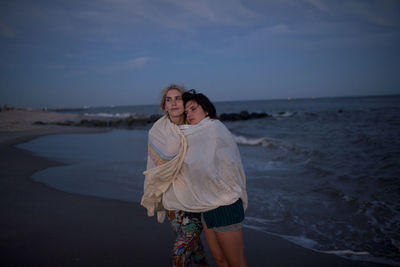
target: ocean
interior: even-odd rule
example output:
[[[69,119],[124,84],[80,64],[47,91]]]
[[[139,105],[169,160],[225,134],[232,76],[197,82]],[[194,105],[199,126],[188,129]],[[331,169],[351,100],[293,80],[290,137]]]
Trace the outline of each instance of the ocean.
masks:
[[[232,133],[238,143],[247,179],[249,206],[246,212],[245,226],[263,233],[276,235],[307,248],[356,260],[363,260],[400,266],[400,95],[392,96],[348,97],[280,100],[268,100],[225,102],[216,102],[217,114],[245,111],[254,112],[265,112],[270,115],[265,118],[224,123]],[[62,161],[65,165],[50,168],[34,174],[33,179],[64,191],[134,202],[139,202],[142,191],[147,149],[147,128],[132,130],[113,129],[109,132],[96,134],[64,134],[45,136],[17,146],[38,155]],[[63,111],[102,117],[120,117],[150,115],[160,113],[158,105],[88,108]]]

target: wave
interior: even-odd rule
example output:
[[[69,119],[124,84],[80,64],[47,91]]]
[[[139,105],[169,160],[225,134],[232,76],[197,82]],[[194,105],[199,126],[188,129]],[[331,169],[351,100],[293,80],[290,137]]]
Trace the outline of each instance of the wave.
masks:
[[[321,156],[322,154],[315,150],[297,146],[296,144],[285,143],[285,142],[278,139],[272,138],[270,137],[252,138],[240,135],[233,135],[234,139],[238,145],[257,146],[265,147],[269,148],[276,149],[287,152],[306,156],[307,160],[304,161],[307,163],[310,161],[310,157],[317,156]],[[287,155],[283,156],[287,158]]]
[[[276,119],[286,118],[291,117],[297,114],[297,112],[292,112],[286,111],[284,112],[280,112],[271,114],[272,117]]]
[[[272,223],[276,220],[268,220],[260,218],[254,217],[250,217],[246,216],[244,227],[250,229],[270,235],[279,237],[290,242],[298,245],[304,248],[312,250],[317,252],[336,255],[340,257],[352,260],[359,261],[363,261],[372,262],[380,264],[390,265],[395,266],[399,266],[399,261],[395,258],[393,259],[389,257],[383,256],[378,256],[374,255],[367,251],[355,251],[350,249],[336,250],[325,250],[321,248],[319,242],[313,239],[311,239],[303,235],[287,235],[285,234],[272,232],[268,230],[268,224]]]
[[[261,218],[251,217],[246,216],[244,227],[265,233],[271,235],[281,237],[281,238],[305,248],[320,252],[329,254],[333,254],[344,257],[349,256],[370,256],[371,254],[365,251],[358,251],[360,252],[349,250],[325,250],[317,249],[318,245],[318,242],[312,239],[306,237],[302,235],[296,236],[276,233],[266,230],[265,226],[269,223],[274,222],[274,220],[266,220]]]
[[[280,141],[279,140],[268,137],[256,138],[249,138],[249,137],[233,135],[234,139],[237,144],[244,145],[256,146],[273,147],[275,148],[279,146],[280,145]]]
[[[339,254],[342,255],[356,255],[361,256],[370,255],[370,253],[368,252],[360,251],[360,252],[349,250],[334,250],[330,251],[325,251],[325,253],[339,255]]]

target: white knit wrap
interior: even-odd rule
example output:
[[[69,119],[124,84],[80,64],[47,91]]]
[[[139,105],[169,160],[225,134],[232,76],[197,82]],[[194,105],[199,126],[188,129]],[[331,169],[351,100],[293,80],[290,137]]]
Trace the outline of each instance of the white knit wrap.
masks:
[[[140,204],[147,209],[148,216],[154,216],[154,213],[157,212],[157,218],[159,222],[163,222],[166,214],[165,210],[162,206],[162,195],[168,188],[176,177],[181,168],[186,153],[187,147],[186,139],[183,135],[178,126],[171,122],[167,116],[162,116],[153,126],[149,132],[148,156],[147,165],[147,169],[144,173],[145,177],[144,186],[144,193]]]
[[[171,210],[181,210],[191,212],[202,212],[214,209],[220,206],[234,203],[237,199],[242,198],[244,209],[247,208],[246,180],[237,144],[228,129],[219,121],[206,118],[196,125],[186,125],[179,127],[170,122],[168,118],[164,117],[157,121],[149,132],[149,154],[147,170],[145,172],[144,193],[141,203],[148,211],[148,216],[153,216],[156,210],[158,214],[158,221],[163,222],[165,215],[164,209]],[[167,159],[166,161],[158,160],[162,158]],[[173,158],[167,162],[169,157]]]
[[[165,193],[163,199],[163,206],[169,210],[182,210],[192,212],[202,212],[211,210],[223,205],[228,205],[234,203],[238,198],[242,199],[245,210],[248,202],[246,190],[246,180],[239,151],[236,143],[232,135],[222,122],[218,120],[213,120],[206,118],[196,125],[188,125],[181,127],[184,134],[187,140],[188,147],[181,170],[176,178],[172,181],[172,185]]]

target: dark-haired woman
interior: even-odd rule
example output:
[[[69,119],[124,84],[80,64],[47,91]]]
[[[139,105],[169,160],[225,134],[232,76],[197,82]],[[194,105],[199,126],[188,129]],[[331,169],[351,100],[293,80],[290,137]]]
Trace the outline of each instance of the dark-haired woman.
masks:
[[[205,238],[217,266],[247,266],[244,254],[244,249],[242,233],[242,228],[244,217],[244,211],[247,206],[247,198],[245,177],[238,148],[230,132],[216,117],[215,107],[205,95],[190,91],[182,95],[185,106],[186,116],[191,125],[181,128],[187,140],[187,149],[180,172],[170,187],[163,196],[163,204],[166,209],[174,207],[189,212],[201,212]]]

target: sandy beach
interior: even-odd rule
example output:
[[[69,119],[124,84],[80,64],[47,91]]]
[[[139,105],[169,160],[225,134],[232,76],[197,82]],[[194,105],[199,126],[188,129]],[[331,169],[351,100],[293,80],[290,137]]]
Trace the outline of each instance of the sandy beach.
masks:
[[[40,265],[54,266],[103,265],[159,266],[170,266],[170,252],[174,239],[174,234],[167,223],[159,224],[156,219],[147,217],[145,209],[138,204],[121,201],[71,194],[53,189],[45,185],[31,180],[31,176],[36,172],[60,164],[50,159],[41,158],[23,150],[17,149],[16,145],[44,135],[63,133],[92,133],[105,131],[105,129],[85,128],[50,125],[32,125],[35,121],[52,122],[80,119],[77,115],[71,115],[40,111],[16,110],[0,113],[0,189],[2,218],[0,228],[0,262],[1,266]],[[378,264],[347,260],[333,255],[323,254],[306,249],[274,236],[264,234],[245,228],[244,232],[246,257],[249,266],[383,266]],[[210,257],[209,262],[214,266]]]

